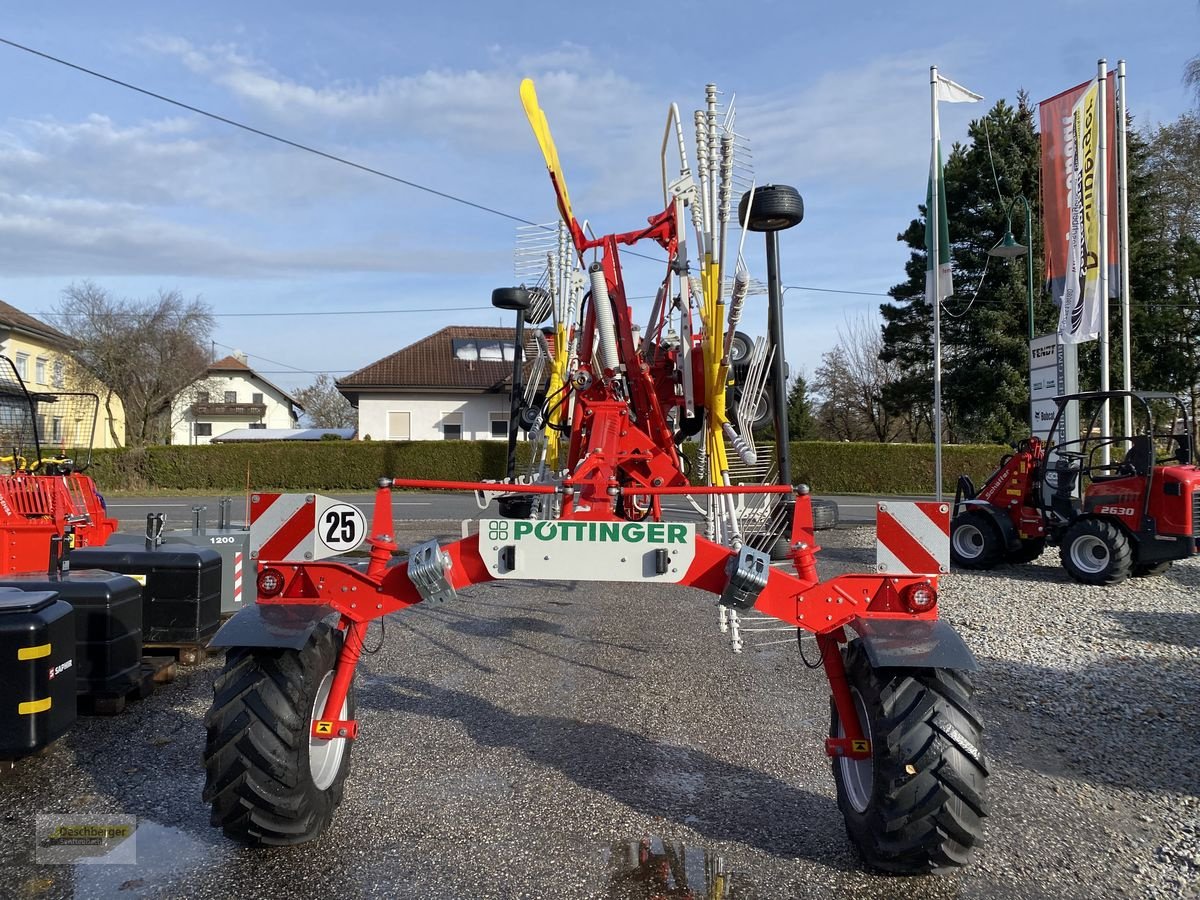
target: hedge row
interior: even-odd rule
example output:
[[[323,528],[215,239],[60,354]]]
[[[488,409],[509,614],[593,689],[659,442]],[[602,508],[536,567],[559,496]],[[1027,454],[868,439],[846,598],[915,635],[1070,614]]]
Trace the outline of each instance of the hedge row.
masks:
[[[193,446],[157,446],[136,450],[97,450],[91,471],[101,489],[135,491],[166,489],[186,491],[239,491],[249,487],[260,490],[358,491],[371,489],[380,475],[432,479],[473,480],[503,476],[507,450],[503,442],[479,441],[396,442],[321,441]],[[933,492],[933,449],[931,445],[798,442],[791,444],[792,480],[809,484],[818,493],[925,494]],[[944,490],[952,492],[959,473],[968,473],[978,485],[996,465],[1004,448],[989,446],[946,446],[943,455]],[[520,459],[527,459],[528,445],[520,446]]]

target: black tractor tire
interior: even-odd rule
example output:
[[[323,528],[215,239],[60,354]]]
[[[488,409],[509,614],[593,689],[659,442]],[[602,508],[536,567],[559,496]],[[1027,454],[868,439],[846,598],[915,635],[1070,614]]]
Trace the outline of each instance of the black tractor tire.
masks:
[[[989,514],[981,510],[971,510],[958,515],[952,523],[950,540],[951,558],[956,566],[966,569],[990,569],[999,563],[1005,556],[1005,546],[998,527]]]
[[[327,828],[342,797],[353,741],[341,737],[326,741],[309,737],[313,719],[320,717],[343,639],[340,631],[320,623],[301,650],[286,648],[237,648],[228,650],[224,670],[214,683],[214,701],[205,719],[207,738],[203,755],[206,777],[203,799],[212,805],[210,821],[232,839],[251,846],[292,845],[314,840]],[[353,684],[342,713],[345,719],[354,718]],[[310,758],[310,748],[324,757]]]
[[[839,508],[836,502],[827,500],[813,499],[811,503],[814,530],[823,530],[835,528],[839,523]]]
[[[746,366],[753,349],[754,342],[748,335],[740,331],[735,331],[730,343],[729,360],[730,365],[736,369]]]
[[[772,424],[774,417],[774,408],[773,395],[769,386],[762,394],[757,405],[752,412],[750,427],[755,428],[762,428]]]
[[[1138,563],[1133,566],[1132,573],[1133,577],[1152,577],[1164,574],[1171,568],[1173,561],[1167,560],[1154,563]]]
[[[1016,550],[1008,551],[1005,561],[1015,564],[1023,564],[1032,562],[1041,556],[1045,548],[1045,542],[1044,538],[1020,540],[1020,547]]]
[[[530,304],[524,311],[522,316],[527,324],[537,326],[547,321],[551,316],[554,300],[546,289],[541,287],[536,287],[528,290]]]
[[[847,679],[857,706],[864,735],[871,743],[871,760],[832,759],[838,802],[851,840],[869,867],[897,874],[924,874],[942,872],[967,865],[973,848],[982,839],[982,819],[986,816],[985,789],[988,769],[982,750],[982,723],[971,699],[974,686],[966,672],[934,668],[872,668],[860,640],[853,640],[843,651]],[[831,737],[843,736],[836,708],[831,701]]]
[[[1110,585],[1124,582],[1133,571],[1133,549],[1126,533],[1110,522],[1094,518],[1083,518],[1069,526],[1060,543],[1060,555],[1063,566],[1072,578],[1081,583],[1091,585]]]
[[[492,290],[492,305],[497,308],[507,310],[524,312],[530,308],[532,302],[529,291],[523,287],[503,287]]]
[[[753,203],[747,214],[747,207],[750,203],[751,192],[746,192],[740,200],[738,208],[738,225],[744,224],[749,231],[764,232],[773,232],[790,228],[800,223],[804,216],[804,204],[801,196],[795,188],[787,185],[762,185],[753,192]]]

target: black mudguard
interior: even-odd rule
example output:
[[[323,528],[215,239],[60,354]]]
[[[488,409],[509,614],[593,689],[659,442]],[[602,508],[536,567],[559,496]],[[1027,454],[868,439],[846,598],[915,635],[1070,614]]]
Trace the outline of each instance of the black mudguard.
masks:
[[[978,671],[978,665],[972,653],[956,630],[943,620],[856,619],[853,624],[854,630],[859,634],[872,668],[900,667],[907,668],[939,668],[966,671]]]
[[[1013,551],[1020,549],[1021,543],[1019,534],[1011,519],[1006,511],[989,503],[980,502],[978,503],[964,503],[962,509],[966,511],[982,511],[989,515],[998,528],[1008,550]]]
[[[260,605],[256,604],[243,609],[227,620],[208,644],[214,648],[226,648],[245,647],[302,649],[318,624],[335,612],[329,607],[309,604],[281,605]]]

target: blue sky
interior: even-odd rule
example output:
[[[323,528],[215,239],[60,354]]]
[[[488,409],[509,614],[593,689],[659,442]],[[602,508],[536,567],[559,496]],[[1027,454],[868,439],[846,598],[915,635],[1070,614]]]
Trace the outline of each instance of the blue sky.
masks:
[[[1192,104],[1180,80],[1185,61],[1200,51],[1200,5],[1186,0],[1052,0],[944,5],[847,1],[842,3],[602,4],[575,16],[567,3],[318,4],[314,3],[69,3],[9,5],[0,35],[106,74],[433,188],[533,221],[552,221],[554,197],[518,99],[519,80],[533,76],[557,140],[577,213],[603,232],[637,228],[660,202],[658,153],[668,104],[676,101],[687,116],[702,103],[707,81],[737,96],[738,129],[750,139],[757,179],[795,184],[806,200],[806,220],[781,236],[784,284],[881,294],[902,278],[907,251],[895,239],[924,199],[929,153],[929,65],[994,102],[1025,89],[1038,100],[1092,77],[1097,57],[1128,60],[1130,107],[1140,125],[1172,120]],[[165,288],[203,297],[218,314],[218,353],[237,347],[285,388],[302,386],[317,372],[348,373],[450,323],[509,324],[488,302],[491,288],[512,283],[514,223],[265,140],[0,45],[0,298],[36,315],[51,308],[69,283],[88,278],[120,295],[145,296]],[[793,368],[812,373],[848,316],[874,315],[881,297],[793,289],[786,293],[787,356]],[[662,275],[657,265],[633,260],[625,272],[631,295],[651,295]],[[985,105],[942,105],[942,131],[948,144]],[[232,317],[231,312],[328,313],[340,310],[432,310],[368,315]],[[761,240],[749,240],[751,273],[762,278]],[[765,327],[761,301],[744,320],[752,331]]]

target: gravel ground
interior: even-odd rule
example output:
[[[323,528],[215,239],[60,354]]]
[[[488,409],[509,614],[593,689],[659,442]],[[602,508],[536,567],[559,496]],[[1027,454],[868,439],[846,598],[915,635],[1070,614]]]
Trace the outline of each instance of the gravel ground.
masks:
[[[363,729],[346,794],[331,831],[315,847],[270,851],[238,849],[210,827],[200,798],[202,725],[219,659],[195,668],[116,718],[84,718],[68,736],[0,778],[0,897],[197,897],[639,898],[652,896],[650,873],[661,869],[705,898],[1200,897],[1200,559],[1177,565],[1167,575],[1106,590],[1075,585],[1049,553],[1039,564],[943,578],[941,614],[959,629],[982,663],[977,682],[992,778],[985,840],[971,867],[947,877],[895,878],[865,873],[845,836],[822,743],[829,723],[824,676],[804,669],[787,631],[749,634],[747,652],[734,657],[716,629],[712,599],[698,592],[638,586],[607,592],[587,584],[481,585],[451,604],[414,609],[389,621],[385,646],[361,667],[357,696]],[[45,812],[112,812],[138,816],[138,865],[37,866],[32,863],[33,816]],[[873,561],[873,531],[849,529],[823,533],[822,575],[863,568]],[[712,872],[724,870],[721,894]]]

